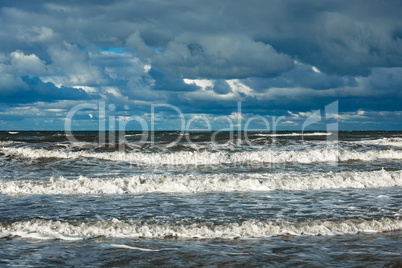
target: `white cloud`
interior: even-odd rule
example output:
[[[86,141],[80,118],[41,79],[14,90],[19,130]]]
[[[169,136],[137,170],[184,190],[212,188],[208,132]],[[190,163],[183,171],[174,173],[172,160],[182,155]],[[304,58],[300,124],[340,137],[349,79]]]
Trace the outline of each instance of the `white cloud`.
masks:
[[[317,73],[321,73],[321,72],[317,67],[313,66],[312,65],[312,70]]]
[[[23,51],[17,50],[10,54],[11,58],[11,64],[17,74],[24,75],[30,74],[35,75],[43,75],[47,73],[47,68],[44,61],[40,60],[41,59],[34,54],[26,55],[22,52]]]
[[[148,64],[145,64],[144,67],[144,71],[147,72],[152,68],[152,66]]]
[[[87,86],[80,85],[76,86],[73,86],[73,88],[81,89],[88,93],[94,93],[98,92],[97,88],[95,87]]]
[[[213,82],[211,80],[205,79],[186,79],[186,78],[182,80],[187,84],[192,85],[190,84],[195,84],[200,87],[204,90],[208,87],[212,87],[213,86]]]
[[[105,92],[112,95],[116,97],[123,97],[121,93],[118,88],[114,87],[102,87]]]
[[[102,84],[106,82],[106,80],[101,70],[98,66],[94,66],[91,62],[90,57],[88,51],[78,49],[78,46],[64,42],[63,46],[53,46],[49,48],[49,53],[51,58],[53,62],[52,66],[54,70],[58,69],[60,71],[53,71],[60,75],[61,75],[62,84],[66,86],[75,86],[77,85],[90,86],[94,84]]]
[[[243,115],[236,112],[234,112],[228,116],[233,120],[242,120],[244,119]]]

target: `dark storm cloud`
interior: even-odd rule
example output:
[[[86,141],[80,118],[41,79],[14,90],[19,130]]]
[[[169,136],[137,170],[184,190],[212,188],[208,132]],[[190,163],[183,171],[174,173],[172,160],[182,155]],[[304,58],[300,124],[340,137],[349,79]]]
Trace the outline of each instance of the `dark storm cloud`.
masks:
[[[0,94],[3,103],[12,102],[30,103],[37,101],[53,101],[63,99],[89,99],[102,97],[122,106],[132,106],[134,102],[145,104],[166,102],[197,112],[228,113],[238,101],[242,101],[245,108],[254,109],[256,113],[285,111],[293,109],[300,111],[314,109],[338,98],[341,108],[350,111],[359,109],[384,110],[400,110],[402,78],[402,1],[331,1],[313,0],[269,1],[253,0],[247,1],[215,0],[197,1],[187,0],[165,1],[160,0],[144,1],[21,1],[2,0],[0,5]],[[183,79],[209,80],[214,86],[201,89],[197,84],[185,83]],[[236,88],[233,81],[244,84],[250,89]]]
[[[140,57],[147,58],[162,71],[191,78],[239,78],[274,75],[290,70],[292,66],[291,57],[296,57],[305,63],[317,66],[321,71],[343,75],[367,75],[370,67],[400,66],[402,62],[401,51],[401,34],[402,24],[399,19],[402,8],[400,2],[360,1],[267,1],[177,1],[170,2],[158,1],[94,1],[51,2],[43,1],[36,5],[23,1],[6,1],[3,5],[1,20],[3,27],[2,36],[7,36],[8,40],[1,45],[4,49],[19,46],[40,50],[40,41],[47,38],[49,42],[61,40],[78,43],[84,46],[99,45],[126,47],[128,51],[135,51]],[[29,45],[17,42],[31,40]],[[153,49],[159,49],[159,53],[153,53]]]
[[[61,86],[60,88],[56,86],[50,82],[45,83],[37,77],[24,76],[16,80],[20,83],[13,85],[13,90],[3,91],[0,85],[0,103],[28,103],[40,101],[43,102],[50,102],[60,100],[87,100],[100,98],[97,94],[89,95],[83,90],[79,88],[72,88]]]
[[[183,76],[189,78],[195,79],[202,78],[222,78],[227,79],[253,77],[263,77],[273,75],[277,75],[293,68],[293,61],[289,56],[277,53],[271,45],[255,41],[247,37],[241,36],[206,36],[190,35],[188,36],[182,36],[170,42],[166,47],[163,53],[157,54],[155,63],[160,69],[164,70],[177,77]]]
[[[148,73],[155,81],[154,85],[152,87],[153,90],[171,91],[175,92],[186,91],[195,91],[200,88],[197,85],[193,84],[187,84],[182,80],[184,79],[174,79],[165,74],[164,73],[152,68],[153,69],[150,69]]]
[[[214,81],[213,89],[216,93],[221,94],[226,94],[232,91],[232,90],[229,84],[224,80],[218,80]]]
[[[327,74],[320,71],[314,67],[306,65],[298,64],[294,69],[288,72],[284,73],[280,76],[271,78],[248,78],[242,82],[257,91],[262,91],[273,87],[280,88],[288,88],[299,87],[303,88],[319,90],[323,90],[343,87],[348,86],[354,87],[358,85],[357,81],[352,77],[342,77],[334,75]]]

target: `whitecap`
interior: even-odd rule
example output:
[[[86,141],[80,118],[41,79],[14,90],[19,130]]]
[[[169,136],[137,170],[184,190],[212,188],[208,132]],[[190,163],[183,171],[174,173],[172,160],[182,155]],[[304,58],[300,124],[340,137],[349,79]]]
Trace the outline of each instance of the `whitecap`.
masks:
[[[320,220],[296,222],[280,220],[273,221],[265,220],[250,220],[239,223],[229,223],[216,225],[211,223],[201,223],[179,224],[169,223],[157,224],[132,221],[124,222],[114,222],[108,221],[72,223],[67,222],[38,220],[16,222],[6,224],[4,223],[0,224],[0,235],[17,236],[25,238],[40,239],[53,239],[70,240],[87,239],[97,237],[140,238],[168,238],[172,237],[183,238],[219,238],[224,239],[247,238],[255,238],[279,236],[328,236],[363,233],[378,233],[390,231],[402,231],[402,220],[399,218],[363,219],[354,219]]]
[[[362,140],[354,143],[360,144],[373,145],[385,146],[398,147],[402,147],[402,138],[400,137],[394,137],[390,138],[385,138],[369,140]]]
[[[275,137],[285,137],[302,136],[328,136],[333,134],[330,132],[315,132],[313,133],[265,133],[267,134],[263,133],[256,134],[253,136],[258,136]]]
[[[45,180],[14,180],[0,181],[0,193],[6,195],[63,194],[88,194],[92,195],[101,194],[109,195],[116,194],[130,194],[162,192],[167,193],[221,192],[273,191],[277,190],[290,191],[297,191],[346,188],[375,188],[402,187],[402,171],[391,171],[379,170],[381,171],[324,173],[270,173],[216,174],[184,174],[170,175],[152,174],[139,176],[110,178],[91,178],[80,176],[75,179],[67,179],[62,177]]]
[[[299,163],[334,162],[359,161],[394,160],[402,160],[402,150],[373,150],[364,152],[353,150],[319,149],[315,149],[307,151],[277,150],[244,151],[242,152],[225,152],[195,151],[197,152],[186,151],[155,153],[131,152],[101,152],[97,153],[88,151],[77,151],[73,152],[64,150],[54,150],[38,149],[27,147],[1,147],[0,151],[7,155],[13,155],[28,159],[56,158],[63,159],[92,158],[109,161],[125,162],[138,165],[147,166],[197,166],[233,164],[238,165],[256,165],[266,163]]]
[[[120,248],[128,249],[132,250],[145,251],[152,251],[157,252],[161,250],[155,250],[143,248],[135,247],[122,244],[110,244],[111,247]]]

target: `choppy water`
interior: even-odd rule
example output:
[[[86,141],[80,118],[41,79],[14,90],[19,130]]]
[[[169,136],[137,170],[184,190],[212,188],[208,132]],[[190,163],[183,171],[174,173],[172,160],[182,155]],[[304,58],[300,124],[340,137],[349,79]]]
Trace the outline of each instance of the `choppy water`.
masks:
[[[63,132],[0,132],[0,261],[0,265],[41,266],[63,265],[68,266],[145,266],[156,265],[179,266],[230,266],[237,265],[260,266],[268,265],[281,266],[398,266],[402,265],[402,164],[402,132],[342,132],[338,133],[310,132],[248,133],[247,137],[242,133],[229,134],[164,132],[149,133],[129,132],[122,134],[116,133],[100,143],[98,132],[76,132],[74,136],[77,142],[71,143]]]

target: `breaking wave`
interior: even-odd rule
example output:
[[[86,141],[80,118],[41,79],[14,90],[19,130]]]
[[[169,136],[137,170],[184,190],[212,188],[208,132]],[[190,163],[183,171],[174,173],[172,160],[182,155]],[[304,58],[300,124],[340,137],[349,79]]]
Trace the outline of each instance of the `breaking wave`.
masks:
[[[45,180],[24,180],[0,181],[0,194],[7,195],[57,194],[130,194],[160,192],[173,193],[216,192],[272,191],[277,190],[294,191],[345,188],[375,188],[402,187],[402,171],[381,171],[357,172],[295,174],[270,173],[262,174],[249,173],[245,174],[227,174],[223,173],[210,175],[200,174],[156,175],[138,176],[118,178],[89,178],[81,176],[75,179],[67,179],[62,177]]]
[[[390,138],[386,138],[370,140],[363,140],[358,142],[362,144],[373,145],[387,146],[398,147],[402,147],[402,138],[398,137],[392,137]]]
[[[330,132],[315,132],[313,133],[269,133],[265,134],[265,133],[254,134],[254,136],[258,136],[275,137],[286,137],[303,136],[328,136],[333,134]]]
[[[402,230],[402,220],[399,218],[385,218],[368,220],[360,219],[336,220],[321,220],[298,222],[285,221],[281,220],[273,221],[262,221],[250,220],[239,223],[229,223],[216,225],[210,222],[204,223],[181,224],[161,223],[151,223],[131,221],[126,222],[122,222],[116,219],[109,221],[87,222],[68,222],[37,220],[0,224],[0,237],[17,236],[26,238],[45,239],[79,240],[100,237],[137,238],[222,238],[226,239],[243,238],[255,238],[287,235],[296,236],[328,236],[363,233],[379,233],[389,231],[398,231]]]
[[[234,164],[247,164],[272,163],[286,163],[290,162],[299,163],[331,162],[393,160],[402,160],[402,150],[374,150],[362,152],[353,150],[346,151],[342,150],[324,149],[316,149],[308,151],[277,151],[273,150],[257,151],[229,152],[220,152],[198,151],[196,152],[184,151],[164,153],[151,153],[133,152],[129,153],[121,152],[101,152],[77,151],[73,152],[57,150],[36,149],[27,147],[4,147],[0,149],[5,155],[13,155],[28,159],[58,158],[63,159],[92,158],[109,161],[116,161],[147,166],[163,166],[192,165],[196,166],[209,165]]]

